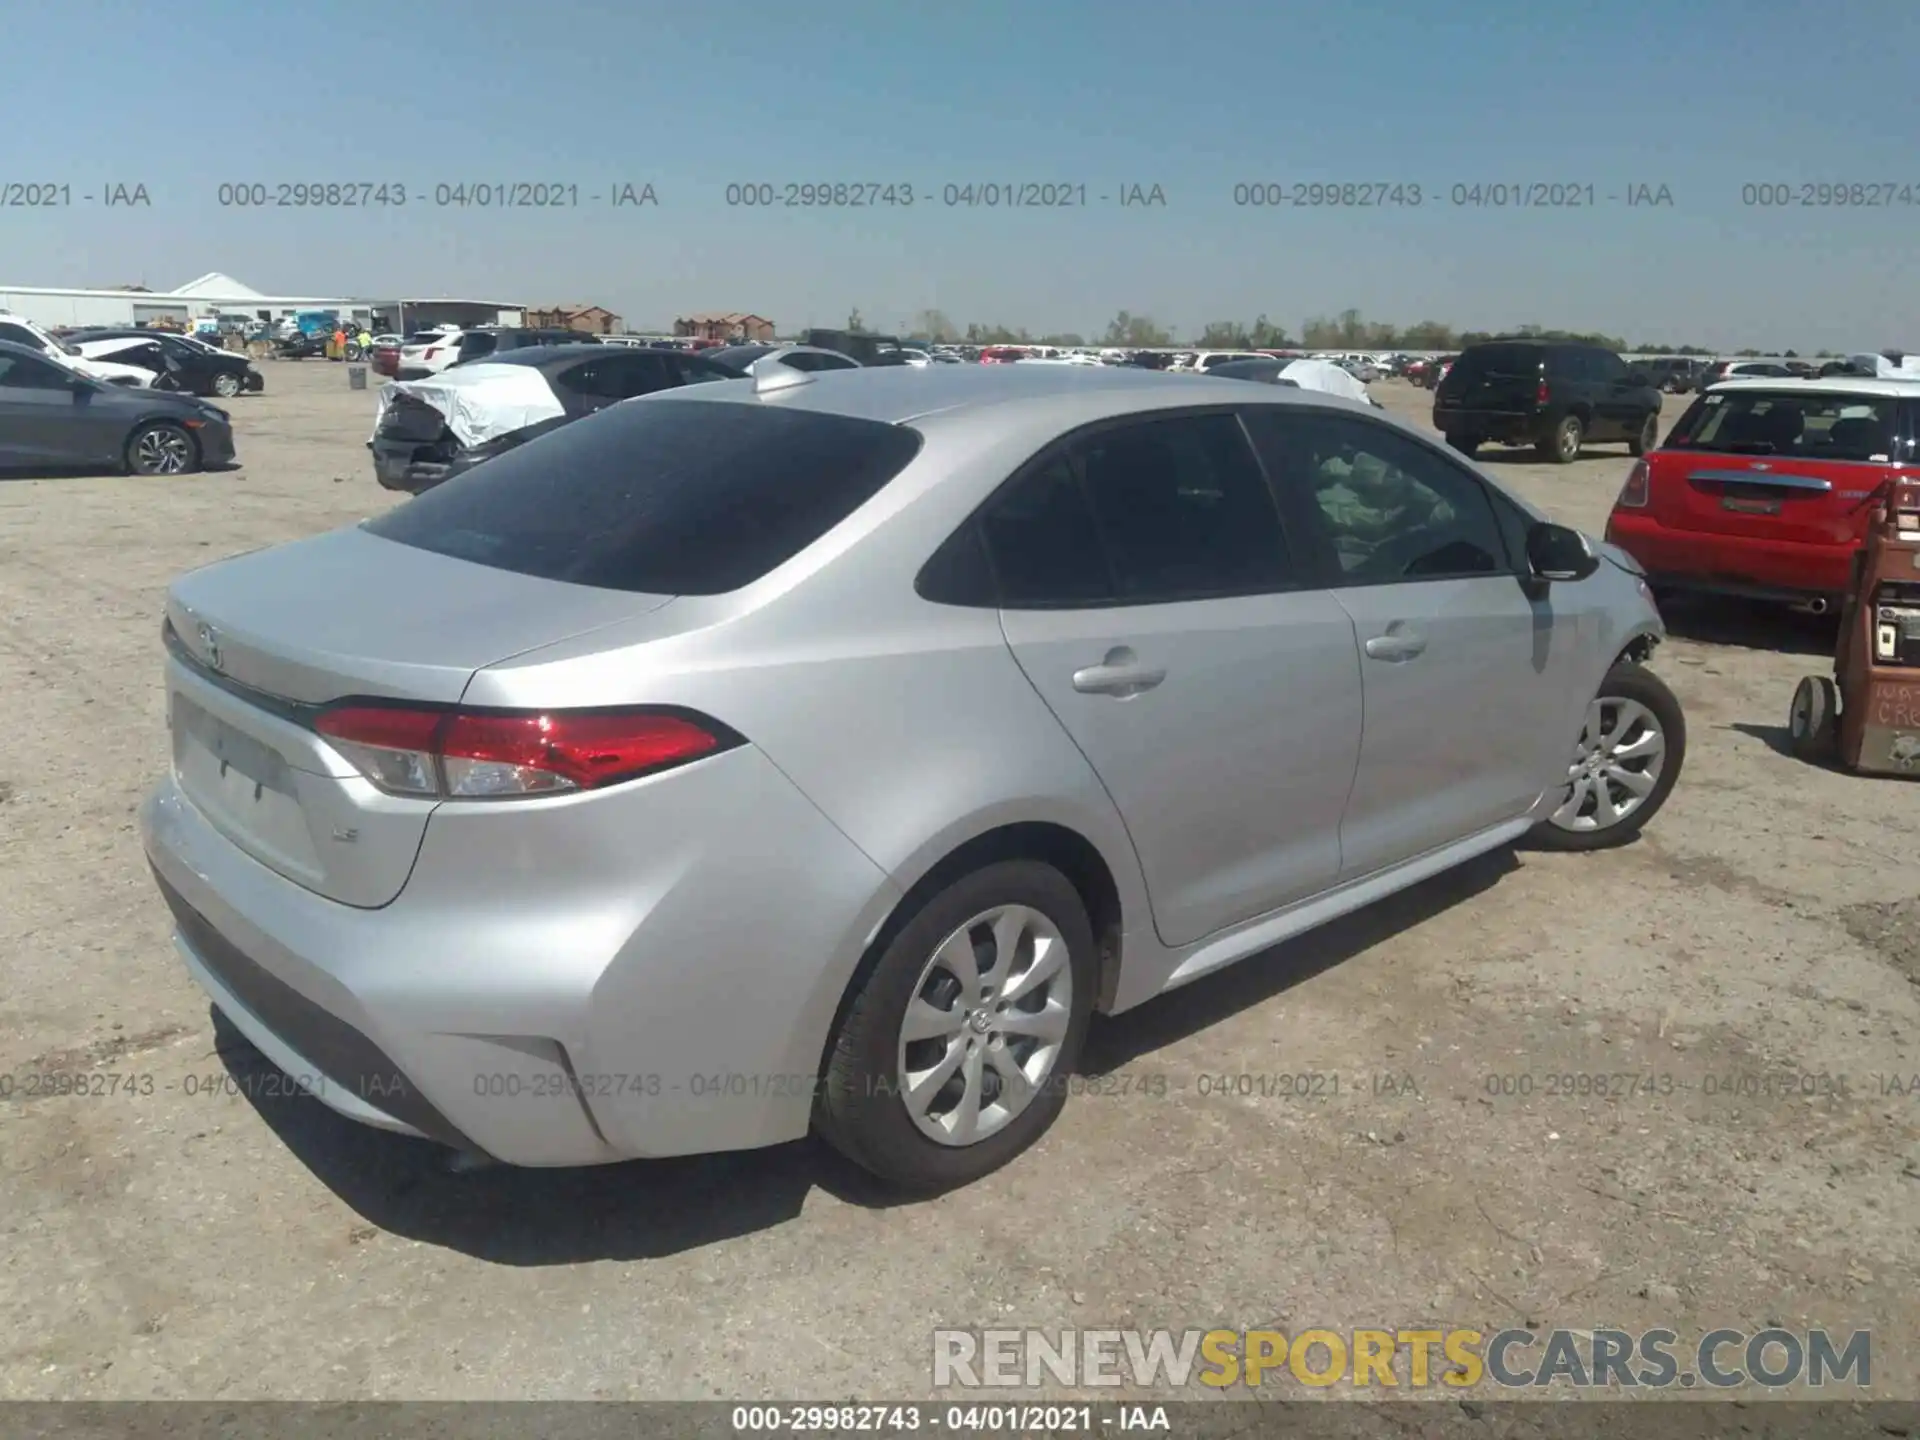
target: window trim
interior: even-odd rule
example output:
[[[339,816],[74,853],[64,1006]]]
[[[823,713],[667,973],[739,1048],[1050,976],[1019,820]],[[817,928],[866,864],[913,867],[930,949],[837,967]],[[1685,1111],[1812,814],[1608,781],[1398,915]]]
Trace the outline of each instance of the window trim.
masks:
[[[1305,553],[1290,521],[1287,505],[1277,490],[1240,413],[1246,406],[1244,401],[1129,412],[1088,422],[1056,435],[1008,474],[932,549],[915,574],[914,593],[930,603],[1023,612],[1064,612],[1147,608],[1267,595],[1281,595],[1322,588],[1316,558]],[[1051,463],[1061,453],[1100,433],[1137,424],[1217,416],[1232,417],[1265,488],[1281,538],[1283,563],[1296,574],[1281,586],[1265,585],[1163,599],[1115,595],[1095,600],[1008,603],[984,522],[988,511],[1002,498]],[[925,593],[933,564],[963,529],[974,529],[973,543],[983,555],[991,594],[982,602],[935,598]],[[1082,502],[1094,523],[1111,587],[1117,591],[1112,555],[1086,487],[1083,466],[1076,455],[1067,455]]]
[[[1315,542],[1312,562],[1323,588],[1335,591],[1379,588],[1388,586],[1506,578],[1520,583],[1531,571],[1521,569],[1525,556],[1515,557],[1507,525],[1502,520],[1501,501],[1525,520],[1526,510],[1502,495],[1497,498],[1488,482],[1453,456],[1418,435],[1371,415],[1309,404],[1304,410],[1400,438],[1467,481],[1486,503],[1499,543],[1503,566],[1492,571],[1450,575],[1433,575],[1357,581],[1340,568],[1337,547],[1319,507],[1308,493],[1293,494],[1289,505]],[[1295,489],[1270,476],[1274,488],[1292,493]],[[1264,406],[1259,409],[1284,413],[1292,407]]]

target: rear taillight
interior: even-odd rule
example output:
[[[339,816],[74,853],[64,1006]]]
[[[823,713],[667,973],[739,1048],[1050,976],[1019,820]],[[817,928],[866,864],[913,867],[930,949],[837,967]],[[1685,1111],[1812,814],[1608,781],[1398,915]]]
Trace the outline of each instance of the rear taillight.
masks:
[[[1544,406],[1550,402],[1550,391],[1548,383],[1543,379],[1538,383],[1535,400],[1537,405]]]
[[[463,711],[371,704],[344,704],[321,713],[314,728],[378,788],[391,794],[442,799],[506,799],[590,790],[630,780],[712,754],[740,743],[739,736],[702,716],[656,709],[567,711]]]
[[[1648,504],[1650,489],[1650,466],[1644,458],[1634,464],[1616,502],[1616,507],[1631,508],[1643,508]]]

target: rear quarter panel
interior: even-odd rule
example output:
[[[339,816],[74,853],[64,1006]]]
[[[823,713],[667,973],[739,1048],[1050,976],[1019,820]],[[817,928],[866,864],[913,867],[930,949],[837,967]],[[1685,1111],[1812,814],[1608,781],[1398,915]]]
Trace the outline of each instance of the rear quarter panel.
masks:
[[[481,670],[468,690],[467,703],[562,705],[672,703],[709,713],[744,734],[903,892],[966,841],[1005,824],[1048,821],[1079,833],[1104,857],[1120,894],[1124,924],[1151,932],[1138,862],[1117,811],[1098,778],[1014,662],[994,609],[936,605],[919,599],[912,586],[920,566],[996,483],[1032,454],[1037,445],[1018,437],[955,439],[936,458],[927,453],[851,519],[794,562],[734,595],[675,599],[656,616]],[[843,988],[858,954],[837,957],[834,984]],[[936,485],[925,467],[965,473]]]

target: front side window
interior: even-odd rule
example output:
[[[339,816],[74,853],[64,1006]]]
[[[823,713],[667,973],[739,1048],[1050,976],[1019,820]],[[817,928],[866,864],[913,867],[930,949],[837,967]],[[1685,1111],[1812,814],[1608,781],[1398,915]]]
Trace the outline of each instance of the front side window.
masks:
[[[27,357],[6,355],[0,357],[0,388],[19,390],[57,390],[69,388],[74,378],[72,373],[50,363]]]
[[[1508,572],[1511,568],[1496,512],[1478,479],[1424,445],[1381,424],[1327,412],[1262,409],[1247,420],[1270,471],[1297,493],[1304,493],[1330,555],[1337,584],[1354,586],[1482,576]]]

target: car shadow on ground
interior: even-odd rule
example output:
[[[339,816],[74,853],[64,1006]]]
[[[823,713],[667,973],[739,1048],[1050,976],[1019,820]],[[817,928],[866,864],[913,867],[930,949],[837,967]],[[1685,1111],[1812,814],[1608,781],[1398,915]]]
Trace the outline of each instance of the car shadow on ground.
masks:
[[[897,1202],[875,1181],[814,1138],[757,1151],[566,1169],[456,1168],[454,1153],[431,1142],[379,1131],[346,1119],[310,1097],[284,1094],[273,1064],[214,1009],[215,1049],[241,1094],[300,1162],[364,1220],[387,1232],[507,1266],[541,1266],[664,1257],[777,1226],[798,1216],[806,1196],[816,1186],[850,1203],[878,1209]]]
[[[1572,472],[1582,465],[1604,460],[1615,460],[1625,456],[1627,451],[1601,450],[1583,448],[1574,462],[1560,467],[1550,456],[1545,456],[1533,445],[1507,447],[1488,442],[1478,446],[1472,458],[1478,463],[1499,465],[1516,463],[1532,466],[1550,466]]]
[[[137,475],[107,465],[85,466],[52,466],[13,468],[0,467],[0,482],[97,478],[164,481],[171,480],[191,480],[203,476],[236,473],[245,467],[240,461],[223,464],[206,465],[196,470],[170,475]]]
[[[1716,645],[1799,655],[1833,657],[1838,631],[1836,614],[1816,615],[1795,611],[1783,604],[1707,595],[1666,595],[1660,601],[1661,614],[1671,637]]]
[[[384,1231],[502,1265],[539,1266],[663,1257],[766,1229],[795,1218],[816,1186],[846,1203],[876,1210],[909,1203],[814,1138],[756,1151],[570,1169],[458,1168],[451,1152],[435,1144],[379,1131],[345,1119],[310,1097],[283,1094],[278,1069],[217,1011],[210,1008],[217,1054],[239,1091],[291,1153],[358,1215]],[[1289,989],[1494,884],[1518,864],[1511,849],[1502,849],[1118,1016],[1096,1019],[1079,1069],[1083,1075],[1104,1075]]]
[[[1151,1053],[1188,1038],[1304,982],[1492,887],[1520,867],[1515,850],[1504,847],[1250,957],[1117,1016],[1095,1019],[1079,1069],[1083,1075],[1109,1074]]]

